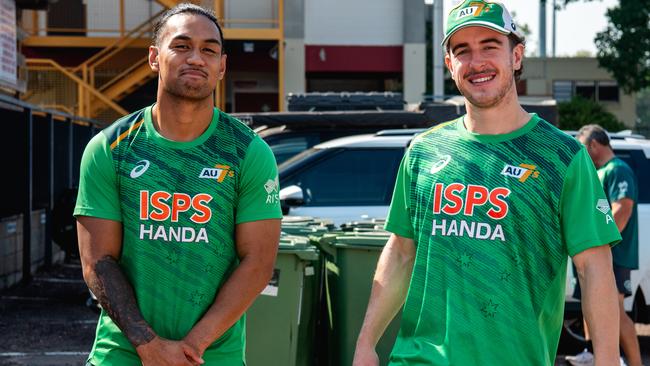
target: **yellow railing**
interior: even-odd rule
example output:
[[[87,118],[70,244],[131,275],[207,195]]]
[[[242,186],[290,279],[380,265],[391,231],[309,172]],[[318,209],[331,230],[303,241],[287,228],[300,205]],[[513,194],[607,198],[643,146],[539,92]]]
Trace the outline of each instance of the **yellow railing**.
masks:
[[[127,114],[128,112],[106,96],[84,81],[72,71],[49,59],[27,59],[26,63],[29,74],[28,79],[28,87],[30,91],[23,99],[40,106],[46,106],[69,113],[84,117],[91,117],[88,113],[91,109],[89,103],[95,103],[105,105],[105,109],[110,110],[111,114],[110,119]],[[88,95],[93,96],[92,100],[83,96]],[[108,123],[111,119],[103,121]]]
[[[132,29],[127,29],[125,14],[130,12],[126,5],[134,4],[124,0],[101,1],[101,6],[111,7],[111,14],[115,15],[115,6],[118,6],[119,29],[104,27],[95,29],[89,28],[48,28],[41,12],[23,10],[21,25],[28,35],[27,40],[32,45],[55,45],[51,42],[66,42],[72,44],[95,38],[83,35],[92,33],[107,46],[84,62],[76,67],[67,70],[51,60],[29,60],[28,67],[31,73],[28,88],[31,95],[23,99],[34,100],[42,99],[47,105],[70,107],[81,116],[92,118],[109,118],[113,115],[124,110],[115,103],[155,75],[148,68],[146,48],[141,47],[144,41],[151,38],[154,22],[167,7],[177,5],[181,0],[155,0],[159,4],[164,5],[163,9]],[[238,13],[231,6],[239,6],[238,0],[214,0],[214,10],[226,33],[226,40],[232,35],[234,39],[275,39],[282,45],[284,0],[268,0],[272,10],[269,14],[274,19],[244,19],[228,17],[226,13],[233,14]],[[280,110],[284,102],[284,49],[280,46],[278,56],[278,89]],[[221,82],[216,91],[217,104],[222,110],[225,106],[225,83]],[[57,90],[46,90],[47,83],[42,84],[31,82],[32,77],[51,81],[51,87]],[[48,32],[54,31],[60,33],[48,43]],[[59,37],[67,33],[75,37]],[[99,33],[105,33],[108,37],[102,37]]]
[[[86,12],[86,23],[97,24],[102,22],[94,21],[95,17],[100,17],[103,12],[118,18],[113,20],[114,26],[104,24],[100,26],[70,27],[56,27],[48,25],[46,13],[33,10],[23,10],[22,29],[29,37],[47,36],[55,33],[60,36],[107,37],[127,37],[136,29],[129,29],[126,18],[127,13],[142,11],[127,0],[104,0],[100,2],[93,3],[96,9],[88,8]],[[226,28],[277,29],[281,27],[281,13],[279,9],[281,0],[268,0],[274,8],[272,18],[244,18],[227,16],[229,8],[234,6],[236,0],[214,0],[214,9],[220,23]],[[145,16],[154,20],[159,13],[184,1],[178,0],[155,0],[156,4],[161,5],[157,15],[155,10]],[[191,2],[200,4],[201,2],[197,0]],[[116,15],[115,8],[118,10]]]

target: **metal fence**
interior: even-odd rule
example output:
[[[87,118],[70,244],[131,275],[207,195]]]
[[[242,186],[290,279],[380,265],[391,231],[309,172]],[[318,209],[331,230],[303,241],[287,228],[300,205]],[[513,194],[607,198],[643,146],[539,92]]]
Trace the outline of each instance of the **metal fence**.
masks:
[[[3,126],[9,135],[0,146],[0,153],[3,157],[5,195],[0,210],[0,289],[17,281],[28,282],[37,266],[43,265],[47,266],[51,265],[58,248],[53,245],[54,229],[53,213],[59,200],[77,187],[79,178],[79,166],[83,149],[92,136],[98,132],[99,121],[79,117],[68,113],[41,107],[0,94],[0,111],[3,117]],[[71,213],[63,215],[73,223]]]

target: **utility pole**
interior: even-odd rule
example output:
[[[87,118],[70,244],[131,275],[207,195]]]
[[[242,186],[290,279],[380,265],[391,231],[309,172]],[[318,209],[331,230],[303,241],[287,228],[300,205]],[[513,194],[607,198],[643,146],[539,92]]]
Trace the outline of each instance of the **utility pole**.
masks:
[[[432,13],[432,57],[433,71],[432,69],[433,100],[440,102],[444,100],[444,81],[443,50],[441,44],[443,37],[443,0],[433,0]]]
[[[555,58],[556,56],[556,33],[557,29],[556,20],[556,15],[557,9],[556,4],[556,0],[553,0],[553,5],[552,3],[553,8],[552,17],[553,28],[552,49],[552,57]]]
[[[546,57],[546,0],[540,0],[539,17],[539,57],[544,58]]]

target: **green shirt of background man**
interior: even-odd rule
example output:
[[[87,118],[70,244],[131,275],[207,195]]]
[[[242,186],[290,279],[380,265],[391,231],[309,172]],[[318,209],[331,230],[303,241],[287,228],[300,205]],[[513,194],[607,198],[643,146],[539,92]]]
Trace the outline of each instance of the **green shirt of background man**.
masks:
[[[586,150],[576,141],[534,115],[525,126],[511,133],[500,135],[483,135],[467,132],[462,118],[434,128],[416,138],[408,150],[401,165],[386,226],[387,230],[415,241],[416,254],[410,286],[403,309],[401,328],[390,359],[391,365],[553,365],[562,324],[567,258],[591,247],[615,242],[620,239],[604,194]]]
[[[84,153],[81,165],[79,196],[74,214],[119,221],[123,224],[123,242],[120,266],[133,287],[139,308],[144,318],[159,336],[174,340],[182,339],[212,304],[220,287],[238,263],[234,239],[235,225],[245,222],[282,217],[278,199],[277,170],[274,157],[266,144],[245,125],[215,108],[213,118],[207,130],[195,140],[188,142],[175,142],[162,137],[152,125],[151,106],[121,119],[94,137]],[[107,313],[102,311],[93,348],[89,360],[96,365],[141,365],[140,360],[133,347]],[[207,349],[203,357],[208,365],[241,365],[244,361],[245,335],[245,318],[243,317]]]
[[[637,211],[638,193],[636,178],[630,167],[624,161],[619,158],[615,157],[597,170],[598,175],[610,203],[618,201],[625,198],[631,199],[634,203],[631,214],[626,226],[621,232],[622,241],[612,249],[613,262],[617,266],[632,269],[638,269],[638,215]]]

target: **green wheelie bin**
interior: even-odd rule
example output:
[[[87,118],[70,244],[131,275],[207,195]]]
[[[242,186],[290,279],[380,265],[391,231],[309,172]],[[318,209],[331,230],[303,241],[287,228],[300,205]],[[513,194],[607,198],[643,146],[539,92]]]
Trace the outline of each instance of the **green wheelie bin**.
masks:
[[[314,357],[314,341],[317,312],[319,308],[318,300],[320,277],[319,250],[310,244],[309,238],[283,234],[280,241],[279,249],[272,279],[247,312],[247,325],[246,358],[248,366],[312,366]]]
[[[331,330],[329,360],[331,366],[347,366],[352,364],[357,338],[362,325],[370,295],[374,274],[379,256],[391,233],[381,230],[369,231],[356,231],[325,235],[318,240],[318,245],[324,254],[326,271],[325,279]],[[379,356],[381,365],[386,365],[398,332],[401,316],[401,311],[390,324],[376,347]]]

